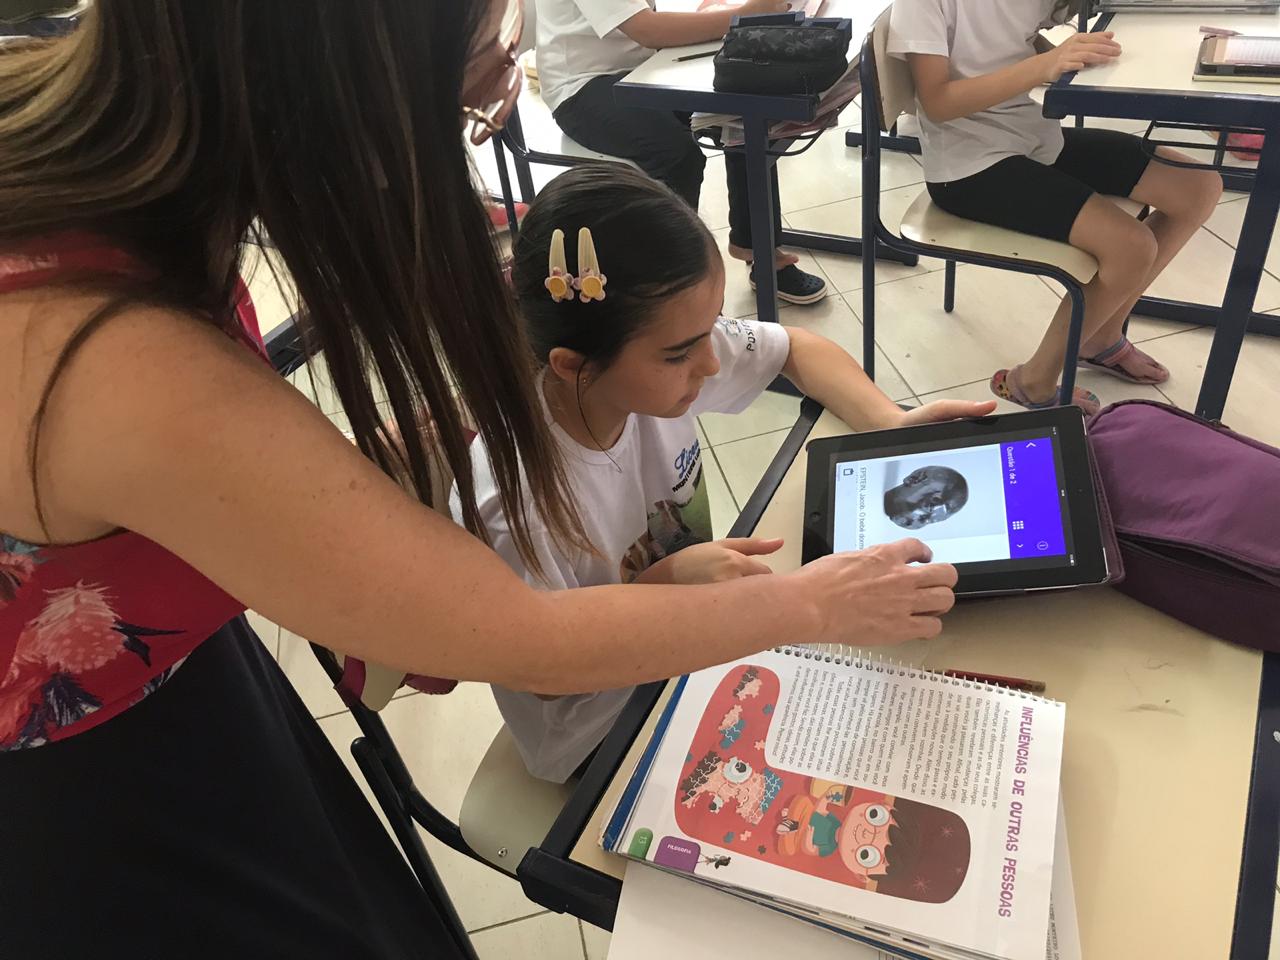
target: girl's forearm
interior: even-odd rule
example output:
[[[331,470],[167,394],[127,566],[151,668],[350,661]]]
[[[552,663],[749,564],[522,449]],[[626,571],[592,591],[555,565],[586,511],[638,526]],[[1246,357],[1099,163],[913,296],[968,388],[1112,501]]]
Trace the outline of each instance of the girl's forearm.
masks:
[[[791,344],[791,351],[782,373],[803,392],[816,400],[851,427],[859,431],[885,428],[894,425],[901,415],[901,409],[877,387],[857,362],[841,347],[828,339],[800,328],[788,328]]]
[[[727,10],[694,12],[654,11],[650,10],[638,13],[623,23],[620,28],[629,38],[642,46],[657,49],[707,42],[722,38],[728,30],[734,11]]]
[[[912,71],[920,104],[929,120],[940,123],[962,118],[987,109],[1033,89],[1044,81],[1046,68],[1044,55],[1035,55],[1010,66],[979,77],[951,80],[948,57],[908,53],[908,62]]]

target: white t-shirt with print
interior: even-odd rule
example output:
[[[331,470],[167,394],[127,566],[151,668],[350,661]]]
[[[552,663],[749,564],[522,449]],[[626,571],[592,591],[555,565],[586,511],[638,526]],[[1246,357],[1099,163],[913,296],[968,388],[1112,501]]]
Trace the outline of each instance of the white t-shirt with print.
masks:
[[[541,580],[526,567],[515,548],[483,445],[477,440],[471,450],[479,514],[496,551],[528,584],[548,590],[629,582],[652,563],[685,546],[712,539],[709,508],[694,417],[703,412],[738,413],[747,407],[781,371],[790,352],[787,330],[778,324],[720,319],[710,337],[721,366],[717,376],[707,379],[690,410],[677,419],[630,415],[618,442],[606,453],[581,447],[551,421],[552,431],[563,448],[570,487],[588,537],[600,555],[583,552],[565,556],[535,516],[531,534],[547,580]],[[560,783],[567,779],[603,738],[632,691],[628,688],[542,700],[535,696],[493,685],[494,698],[528,768],[533,775]],[[455,520],[462,515],[456,485],[449,501]]]
[[[891,14],[888,53],[904,60],[908,53],[949,56],[951,79],[966,79],[989,74],[1035,54],[1032,42],[1038,32],[1052,23],[1055,0],[895,0]],[[1059,121],[1048,118],[1026,92],[965,118],[938,123],[930,121],[917,101],[925,179],[934,184],[970,177],[1009,156],[1022,155],[1047,165],[1057,160],[1064,142]]]
[[[592,78],[631,70],[644,63],[654,52],[632,40],[617,28],[637,13],[654,8],[654,0],[536,0],[536,61],[542,99],[552,111],[574,95]]]

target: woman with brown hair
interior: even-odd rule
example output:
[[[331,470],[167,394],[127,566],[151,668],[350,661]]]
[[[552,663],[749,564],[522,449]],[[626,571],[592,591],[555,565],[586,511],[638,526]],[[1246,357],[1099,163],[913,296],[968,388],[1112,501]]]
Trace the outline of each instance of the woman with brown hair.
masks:
[[[237,616],[247,606],[328,647],[413,672],[557,694],[624,686],[722,662],[778,641],[887,643],[936,634],[951,600],[952,568],[908,565],[928,555],[918,542],[826,559],[794,574],[695,587],[613,586],[542,594],[527,587],[480,540],[427,508],[437,465],[455,474],[468,530],[479,535],[463,420],[474,424],[489,451],[508,517],[534,506],[567,544],[583,536],[534,394],[528,346],[515,320],[482,205],[472,191],[459,123],[469,116],[476,142],[498,126],[519,84],[510,46],[521,15],[518,5],[442,0],[254,2],[235,0],[99,0],[73,36],[0,50],[0,749],[0,956],[387,957],[435,955],[444,935],[399,856],[313,721]],[[355,446],[267,367],[238,276],[242,240],[260,224],[269,232],[297,287],[309,343],[324,354],[357,442]],[[389,444],[390,422],[432,424]],[[528,529],[516,520],[512,538],[529,553]]]

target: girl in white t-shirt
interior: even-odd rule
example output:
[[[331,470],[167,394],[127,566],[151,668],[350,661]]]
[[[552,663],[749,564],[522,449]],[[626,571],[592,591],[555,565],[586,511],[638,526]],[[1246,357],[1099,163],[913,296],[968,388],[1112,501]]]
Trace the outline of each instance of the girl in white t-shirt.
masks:
[[[1110,32],[1077,34],[1050,52],[1036,54],[1033,42],[1041,29],[1066,18],[1068,0],[896,0],[892,9],[888,53],[906,59],[915,81],[925,177],[934,203],[956,215],[1072,244],[1096,257],[1099,272],[1085,288],[1086,308],[1079,363],[1137,384],[1159,384],[1168,379],[1168,370],[1124,337],[1124,324],[1135,302],[1209,216],[1221,195],[1222,183],[1217,173],[1150,162],[1138,137],[1109,130],[1065,128],[1043,114],[1028,92],[1069,72],[1112,61],[1122,50]],[[995,372],[991,387],[997,395],[1031,408],[1055,404],[1057,378],[1064,362],[1071,303],[1064,298],[1035,354],[1022,364]],[[1151,206],[1156,211],[1142,223],[1122,211],[1105,196],[1125,196]],[[1098,397],[1078,387],[1073,402],[1091,412],[1099,407]],[[1158,158],[1189,160],[1166,147],[1157,147]]]
[[[614,98],[614,85],[659,49],[717,40],[726,33],[732,16],[785,12],[788,8],[787,0],[744,0],[735,8],[721,3],[717,9],[680,11],[654,10],[655,0],[536,0],[537,67],[542,96],[560,127],[573,139],[591,149],[630,160],[672,189],[697,209],[706,158],[690,133],[689,114],[618,105]],[[728,195],[730,256],[748,263],[754,281],[756,266],[751,264],[752,242],[745,155],[731,150],[724,155]],[[825,279],[800,270],[795,256],[778,250],[769,269],[776,269],[778,298],[794,304],[815,304],[828,294]],[[774,169],[774,228],[781,229],[776,176]]]
[[[995,402],[938,401],[905,413],[885,396],[841,347],[804,329],[722,318],[725,269],[712,237],[695,212],[667,188],[636,171],[590,165],[562,174],[540,193],[523,223],[514,251],[512,280],[534,355],[545,368],[540,385],[545,414],[564,451],[568,480],[591,547],[577,548],[555,542],[533,516],[529,525],[541,571],[528,569],[513,545],[485,450],[477,441],[472,450],[478,513],[495,550],[531,584],[550,589],[632,582],[702,583],[770,572],[756,556],[777,550],[781,542],[753,539],[713,541],[694,416],[706,412],[738,413],[747,407],[780,372],[857,430],[864,430],[988,414]],[[532,774],[562,782],[582,764],[610,727],[630,691],[618,690],[549,699],[494,686],[495,699]],[[575,257],[582,227],[589,228],[601,277],[590,274],[591,256]]]

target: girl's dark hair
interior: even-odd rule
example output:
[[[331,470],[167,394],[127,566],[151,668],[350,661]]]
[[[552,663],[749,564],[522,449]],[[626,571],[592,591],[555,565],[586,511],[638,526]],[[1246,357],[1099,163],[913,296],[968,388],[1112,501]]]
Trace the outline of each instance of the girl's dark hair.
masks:
[[[664,185],[631,168],[617,165],[594,164],[567,171],[544,188],[529,209],[514,247],[513,284],[535,358],[545,365],[553,348],[564,347],[583,355],[598,370],[606,369],[629,340],[645,327],[657,303],[704,280],[720,260],[712,237],[694,210]],[[584,303],[577,299],[554,302],[545,287],[552,234],[556,228],[564,231],[568,272],[577,274],[577,238],[580,227],[591,229],[601,271],[607,279],[604,300]]]
[[[884,850],[885,862],[881,873],[870,876],[877,881],[876,892],[927,903],[942,903],[951,900],[962,884],[970,865],[971,841],[967,825],[956,813],[927,804],[899,798],[891,803],[893,822],[888,831],[889,846]]]
[[[231,332],[233,296],[245,235],[264,227],[282,257],[302,306],[301,327],[308,348],[321,351],[361,451],[430,504],[432,480],[443,466],[457,478],[467,528],[482,537],[465,434],[468,415],[486,446],[516,547],[536,570],[519,477],[522,465],[533,500],[553,534],[564,543],[584,542],[556,446],[535,402],[529,353],[497,261],[492,231],[472,183],[461,127],[460,97],[467,67],[491,4],[456,0],[270,0],[97,0],[68,39],[6,47],[0,60],[0,246],[17,247],[35,235],[74,226],[102,233],[152,264],[162,280],[113,294],[67,345],[45,390],[45,400],[70,357],[110,316],[142,300],[198,315]],[[390,443],[374,386],[383,391],[404,443]],[[38,443],[41,416],[32,425],[32,481],[40,521]]]

